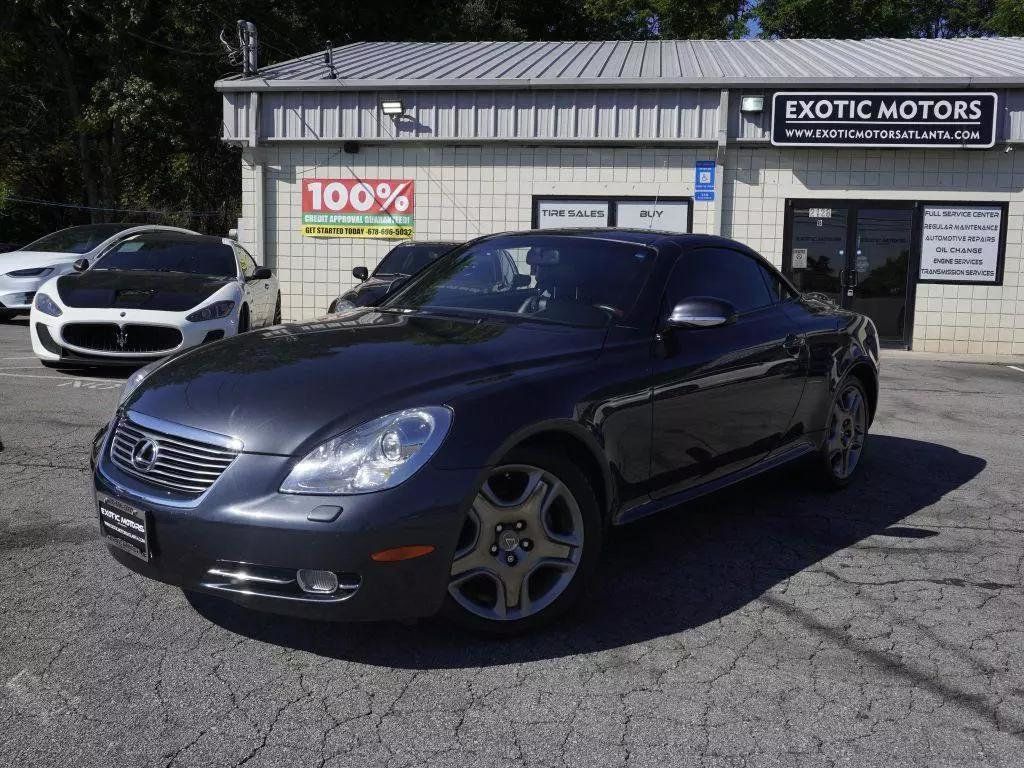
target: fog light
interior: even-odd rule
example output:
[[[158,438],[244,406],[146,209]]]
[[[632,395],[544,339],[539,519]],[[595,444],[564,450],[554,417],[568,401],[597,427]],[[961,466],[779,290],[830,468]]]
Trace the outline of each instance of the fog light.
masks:
[[[305,593],[322,594],[330,594],[334,592],[338,589],[339,582],[335,573],[323,570],[317,570],[303,569],[297,571],[297,580],[300,587]]]

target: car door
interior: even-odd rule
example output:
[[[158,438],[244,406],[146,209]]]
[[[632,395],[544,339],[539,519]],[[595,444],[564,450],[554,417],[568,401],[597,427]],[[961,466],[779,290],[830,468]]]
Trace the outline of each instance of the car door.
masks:
[[[234,248],[237,256],[243,281],[243,291],[250,309],[250,321],[251,327],[259,327],[267,325],[270,321],[270,281],[264,280],[255,280],[254,275],[259,266],[249,252],[239,245],[235,244]]]
[[[722,326],[698,328],[673,328],[662,332],[654,353],[653,432],[651,486],[654,497],[663,497],[743,469],[761,459],[788,439],[786,432],[802,395],[805,371],[804,347],[796,325],[767,283],[768,272],[755,256],[726,247],[701,247],[684,252],[677,261],[667,282],[661,314],[666,318],[678,302],[691,297],[712,297],[730,302],[737,311],[736,319]]]

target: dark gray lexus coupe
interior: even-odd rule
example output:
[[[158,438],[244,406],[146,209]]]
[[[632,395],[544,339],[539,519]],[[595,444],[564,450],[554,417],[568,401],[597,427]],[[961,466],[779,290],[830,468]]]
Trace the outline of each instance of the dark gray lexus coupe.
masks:
[[[602,542],[615,527],[795,459],[807,461],[820,481],[839,488],[856,475],[878,398],[878,338],[872,321],[819,299],[801,297],[769,263],[738,242],[715,237],[613,229],[529,232],[485,237],[461,246],[434,262],[380,304],[316,322],[272,327],[193,349],[141,369],[130,378],[114,418],[95,440],[95,485],[101,531],[113,557],[138,573],[194,591],[216,594],[257,609],[325,619],[354,620],[421,617],[441,612],[473,628],[498,633],[528,629],[561,613],[578,599],[599,566]]]

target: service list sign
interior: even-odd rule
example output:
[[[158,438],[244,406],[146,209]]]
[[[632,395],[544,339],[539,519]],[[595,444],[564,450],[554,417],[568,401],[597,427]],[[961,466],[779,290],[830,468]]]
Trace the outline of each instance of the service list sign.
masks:
[[[919,279],[929,281],[993,284],[999,282],[999,255],[1001,243],[1002,208],[997,206],[931,205],[924,205],[923,210]]]
[[[408,179],[398,180],[372,179],[304,179],[302,185],[302,210],[301,231],[303,236],[319,237],[408,239],[414,236],[414,182]]]
[[[776,92],[773,97],[771,144],[782,146],[918,147],[992,148],[996,136],[997,94],[989,92]]]

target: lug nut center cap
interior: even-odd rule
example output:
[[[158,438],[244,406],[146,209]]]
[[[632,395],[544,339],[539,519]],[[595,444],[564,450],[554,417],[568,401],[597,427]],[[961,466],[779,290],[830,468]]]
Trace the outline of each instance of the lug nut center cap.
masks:
[[[507,552],[511,552],[517,548],[519,544],[519,536],[513,531],[508,530],[503,532],[499,537],[498,542],[502,549]]]

